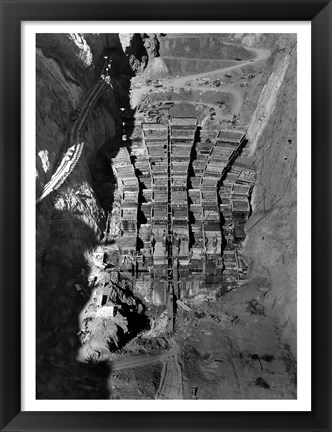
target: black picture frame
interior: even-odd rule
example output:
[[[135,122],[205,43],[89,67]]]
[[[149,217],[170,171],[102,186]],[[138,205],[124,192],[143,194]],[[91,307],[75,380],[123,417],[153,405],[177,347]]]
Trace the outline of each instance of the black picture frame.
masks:
[[[1,346],[0,350],[1,372],[1,431],[108,431],[153,431],[157,430],[200,431],[331,431],[331,320],[331,169],[331,42],[332,6],[330,1],[312,0],[277,0],[253,1],[249,0],[149,1],[136,1],[84,0],[78,1],[19,0],[1,0],[1,166],[1,258],[0,262],[1,288]],[[21,103],[21,21],[175,20],[198,20],[275,21],[310,20],[312,25],[312,204],[308,203],[307,211],[312,211],[312,412],[92,412],[21,412],[21,299],[20,295],[21,279],[20,265],[21,235],[21,178],[20,141]]]

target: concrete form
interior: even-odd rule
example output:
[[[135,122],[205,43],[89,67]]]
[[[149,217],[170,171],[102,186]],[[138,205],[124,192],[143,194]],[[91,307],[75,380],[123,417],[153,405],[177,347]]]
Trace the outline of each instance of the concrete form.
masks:
[[[119,249],[122,256],[129,255],[132,259],[123,260],[124,271],[129,271],[131,266],[136,268],[136,289],[149,301],[159,304],[173,303],[174,293],[177,297],[196,295],[200,290],[219,285],[224,292],[244,282],[247,267],[237,252],[236,245],[244,236],[244,223],[251,213],[249,200],[256,177],[256,173],[251,159],[240,155],[245,142],[245,135],[242,131],[226,130],[217,131],[203,130],[197,134],[197,118],[172,118],[168,125],[157,123],[142,123],[140,137],[128,143],[129,150],[124,147],[111,157],[112,167],[118,183],[118,188],[121,199],[121,215],[122,235],[118,240]]]

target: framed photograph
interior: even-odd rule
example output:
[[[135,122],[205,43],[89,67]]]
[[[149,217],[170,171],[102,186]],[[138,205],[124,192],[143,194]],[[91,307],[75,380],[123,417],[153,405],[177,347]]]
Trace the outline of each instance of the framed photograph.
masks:
[[[1,431],[68,430],[98,431],[117,430],[330,431],[331,366],[330,224],[331,72],[331,5],[329,1],[187,1],[13,1],[1,0],[1,186]]]

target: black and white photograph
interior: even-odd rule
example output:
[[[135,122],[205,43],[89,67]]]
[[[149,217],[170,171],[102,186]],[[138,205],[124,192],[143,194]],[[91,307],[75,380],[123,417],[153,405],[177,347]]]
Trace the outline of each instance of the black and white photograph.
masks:
[[[297,400],[297,33],[223,33],[220,25],[220,33],[114,33],[110,25],[110,33],[37,33],[35,40],[36,144],[35,149],[36,221],[36,282],[36,321],[36,400]]]

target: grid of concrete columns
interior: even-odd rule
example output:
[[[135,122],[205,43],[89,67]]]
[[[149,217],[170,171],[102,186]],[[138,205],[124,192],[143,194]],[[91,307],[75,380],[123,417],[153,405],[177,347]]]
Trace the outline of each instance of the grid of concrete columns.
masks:
[[[245,149],[245,135],[242,131],[230,130],[202,130],[198,127],[196,118],[171,118],[168,124],[146,123],[134,126],[133,137],[125,143],[111,160],[121,198],[121,234],[117,240],[122,260],[121,270],[134,272],[136,288],[149,300],[157,304],[166,304],[171,294],[179,298],[197,295],[200,291],[218,287],[223,294],[245,281],[247,267],[238,251],[238,246],[245,237],[244,224],[250,215],[250,197],[256,178],[255,168]]]

